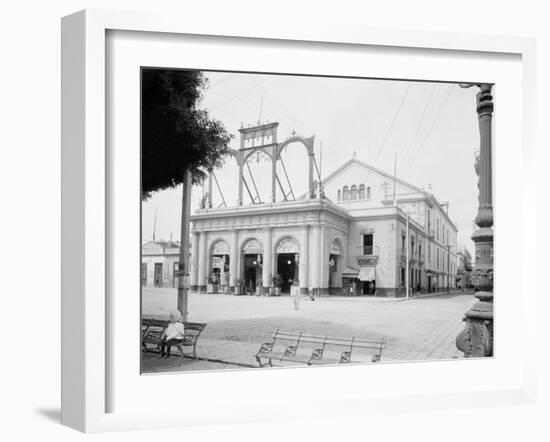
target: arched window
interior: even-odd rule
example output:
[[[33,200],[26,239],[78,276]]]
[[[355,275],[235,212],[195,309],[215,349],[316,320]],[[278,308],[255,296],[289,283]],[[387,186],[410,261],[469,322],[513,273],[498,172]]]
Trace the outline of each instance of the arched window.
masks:
[[[341,201],[341,191],[342,190],[338,189],[337,194],[337,201]]]
[[[357,191],[357,187],[356,185],[352,185],[351,188],[351,200],[357,200],[358,193]]]
[[[362,183],[359,187],[359,199],[365,199],[365,185],[363,184]]]
[[[369,187],[371,186],[367,187],[366,197],[369,201],[371,198],[371,187]]]
[[[343,200],[348,200],[350,199],[349,188],[348,186],[344,186],[343,189]]]

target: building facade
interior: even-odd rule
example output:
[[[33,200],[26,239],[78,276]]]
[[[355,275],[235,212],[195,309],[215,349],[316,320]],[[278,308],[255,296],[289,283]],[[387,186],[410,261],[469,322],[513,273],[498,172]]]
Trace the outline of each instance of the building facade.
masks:
[[[315,161],[313,153],[313,138],[302,138],[294,135],[281,144],[277,142],[277,123],[241,129],[241,148],[232,152],[239,166],[239,198],[236,206],[213,208],[209,197],[191,217],[191,290],[205,292],[208,282],[219,282],[222,291],[232,293],[239,287],[268,294],[275,286],[288,294],[291,285],[298,285],[302,294],[333,295],[405,296],[407,281],[410,294],[455,288],[457,268],[457,229],[448,214],[449,203],[440,203],[430,191],[424,190],[384,172],[353,157],[320,182],[313,180]],[[278,200],[276,168],[282,149],[290,142],[303,144],[308,152],[309,189],[307,193],[294,200]],[[270,202],[243,205],[243,187],[248,188],[241,171],[250,155],[259,150],[267,153],[273,162],[272,197]],[[211,181],[207,195],[211,195]]]
[[[177,275],[180,245],[179,242],[165,241],[150,241],[142,245],[141,270],[141,285],[145,287],[177,287],[177,281],[174,275]]]

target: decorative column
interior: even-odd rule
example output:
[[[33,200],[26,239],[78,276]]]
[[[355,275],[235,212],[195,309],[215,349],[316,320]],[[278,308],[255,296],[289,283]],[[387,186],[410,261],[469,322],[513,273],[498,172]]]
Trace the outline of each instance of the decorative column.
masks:
[[[299,272],[300,290],[301,294],[308,294],[309,280],[309,242],[310,226],[306,224],[303,228],[299,260]]]
[[[320,280],[321,278],[320,291],[322,296],[328,296],[329,292],[329,266],[328,262],[329,260],[329,248],[327,244],[326,233],[326,229],[324,225],[322,225],[320,235],[320,244],[321,250],[319,260],[320,258]]]
[[[273,259],[272,242],[272,227],[267,227],[264,234],[264,240],[262,271],[262,278],[263,294],[268,294],[269,290],[272,285],[272,263]]]
[[[312,259],[310,260],[311,266],[311,284],[314,296],[320,295],[321,279],[321,224],[312,226]]]
[[[207,276],[207,249],[206,232],[201,232],[199,240],[199,253],[198,276],[198,290],[202,293],[206,292]]]
[[[479,300],[465,315],[465,329],[457,336],[456,341],[457,348],[464,353],[464,357],[485,357],[493,355],[493,228],[492,185],[492,116],[494,105],[491,93],[492,85],[488,84],[479,84],[480,91],[477,95],[477,107],[480,135],[480,154],[476,168],[479,178],[479,207],[475,222],[479,228],[473,234],[472,239],[475,244],[475,262],[473,274],[473,284],[479,290],[475,296]],[[459,85],[463,87],[470,87],[474,85]]]
[[[230,274],[230,279],[229,283],[230,287],[229,289],[230,293],[234,293],[234,290],[237,283],[238,273],[238,231],[234,230],[232,233],[231,241],[229,270]]]
[[[192,250],[191,273],[191,291],[198,291],[198,274],[199,252],[199,236],[200,236],[199,232],[193,232],[192,243]]]

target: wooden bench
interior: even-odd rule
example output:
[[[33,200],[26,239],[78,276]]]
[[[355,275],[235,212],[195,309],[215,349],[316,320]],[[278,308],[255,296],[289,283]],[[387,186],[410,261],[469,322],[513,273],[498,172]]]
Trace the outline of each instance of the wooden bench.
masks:
[[[143,319],[142,318],[141,329],[142,336],[141,337],[142,347],[144,351],[148,351],[159,348],[162,336],[169,323],[169,320]],[[192,357],[197,359],[196,351],[196,347],[199,336],[207,325],[206,323],[188,322],[183,322],[185,331],[183,340],[180,344],[172,344],[177,347],[180,352],[182,357],[184,357],[183,347],[187,347],[192,346]],[[152,349],[148,345],[155,345]]]
[[[341,364],[356,362],[368,362],[366,361],[352,360],[353,350],[359,350],[363,353],[368,352],[370,362],[380,362],[382,351],[385,347],[385,339],[364,339],[355,337],[347,338],[315,335],[277,330],[272,336],[272,341],[263,343],[255,356],[260,367],[264,366],[263,360],[273,367],[273,361],[300,363],[310,365]]]

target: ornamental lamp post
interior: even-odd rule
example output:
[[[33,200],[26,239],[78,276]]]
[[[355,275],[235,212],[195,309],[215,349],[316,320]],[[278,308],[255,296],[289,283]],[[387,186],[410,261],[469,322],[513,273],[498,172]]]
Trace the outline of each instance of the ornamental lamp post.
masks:
[[[479,185],[478,212],[475,220],[476,228],[471,238],[475,244],[475,262],[473,276],[474,285],[478,290],[476,297],[479,301],[466,313],[464,319],[465,327],[456,338],[456,345],[466,358],[475,357],[487,357],[493,355],[493,227],[492,182],[492,116],[494,107],[491,84],[460,84],[461,89],[475,86],[479,88],[476,98],[480,137],[480,151],[476,166],[476,172],[479,178]]]

